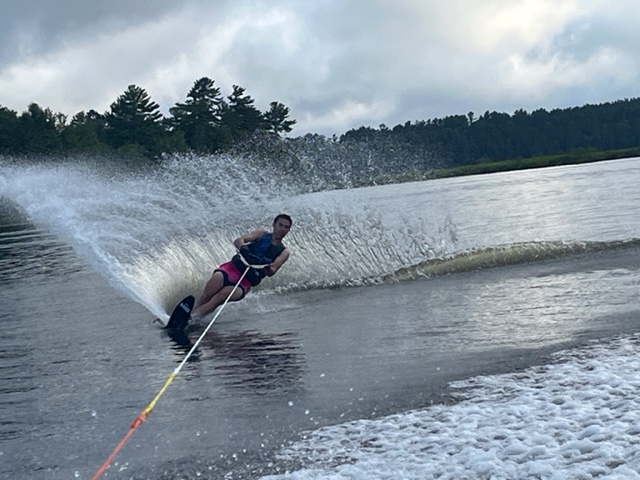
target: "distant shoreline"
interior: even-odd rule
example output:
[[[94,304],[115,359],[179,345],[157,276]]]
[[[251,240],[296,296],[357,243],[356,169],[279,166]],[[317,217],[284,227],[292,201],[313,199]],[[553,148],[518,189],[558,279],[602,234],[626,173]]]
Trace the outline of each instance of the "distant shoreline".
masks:
[[[570,152],[498,161],[487,160],[477,163],[448,168],[434,168],[426,170],[418,169],[408,169],[400,173],[381,174],[367,178],[360,177],[355,173],[353,183],[348,187],[343,186],[335,188],[354,188],[440,179],[465,176],[486,174],[567,165],[574,165],[629,158],[640,157],[640,146],[622,149],[600,150],[594,148],[582,149],[576,149]],[[129,157],[123,154],[120,158],[119,166],[134,170],[139,168],[152,169],[158,165],[155,161],[138,157]],[[32,162],[40,163],[42,159],[38,156],[19,156],[7,157],[15,160],[19,158],[28,159]],[[5,157],[0,153],[0,160]]]
[[[580,149],[565,153],[499,161],[487,161],[475,164],[443,169],[436,169],[425,172],[411,171],[396,175],[377,179],[376,184],[397,183],[474,175],[557,166],[590,163],[601,161],[640,157],[640,147],[634,147],[625,149],[612,150]]]
[[[497,172],[554,166],[588,163],[607,160],[628,158],[640,156],[640,147],[636,147],[626,149],[601,151],[594,149],[583,149],[561,154],[539,156],[522,159],[509,160],[494,162],[483,162],[479,164],[469,165],[454,168],[435,171],[436,178]]]

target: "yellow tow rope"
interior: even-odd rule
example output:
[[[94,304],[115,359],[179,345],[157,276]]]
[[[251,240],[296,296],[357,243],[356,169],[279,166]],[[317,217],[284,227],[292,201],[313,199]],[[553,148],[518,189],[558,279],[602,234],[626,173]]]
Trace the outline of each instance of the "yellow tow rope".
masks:
[[[216,314],[182,361],[179,365],[169,376],[162,387],[153,399],[143,411],[138,416],[131,425],[127,433],[117,445],[113,451],[91,479],[94,480],[98,479],[106,470],[127,441],[131,436],[137,427],[141,425],[146,419],[148,415],[153,409],[159,399],[180,371],[206,335],[217,318],[231,298],[241,282],[248,272],[251,266],[247,265],[247,267],[229,295]]]

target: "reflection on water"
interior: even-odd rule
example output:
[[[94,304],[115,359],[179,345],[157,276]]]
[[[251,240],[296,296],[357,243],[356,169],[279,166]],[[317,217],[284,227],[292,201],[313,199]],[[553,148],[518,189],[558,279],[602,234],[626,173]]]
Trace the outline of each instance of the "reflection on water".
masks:
[[[17,279],[27,278],[31,281],[37,278],[62,275],[82,270],[82,265],[69,245],[63,244],[54,236],[28,224],[12,224],[10,225],[0,225],[0,284]]]
[[[253,478],[263,466],[290,467],[267,456],[273,447],[310,428],[412,409],[446,397],[445,382],[473,374],[501,372],[536,360],[524,350],[553,346],[587,333],[595,338],[639,330],[638,289],[640,282],[640,248],[594,251],[542,262],[536,249],[524,252],[531,263],[494,261],[503,244],[509,257],[519,246],[592,241],[603,245],[640,238],[638,168],[629,162],[595,165],[315,194],[306,208],[293,199],[302,220],[291,238],[292,260],[270,285],[346,285],[373,272],[399,272],[402,267],[421,278],[425,259],[473,251],[452,261],[473,260],[450,275],[358,289],[315,290],[263,298],[262,309],[247,307],[256,317],[243,323],[238,312],[209,332],[182,373],[188,382],[176,382],[152,421],[116,460],[125,472],[110,473],[128,478],[231,478],[236,465],[252,466],[243,478]],[[167,366],[183,360],[188,345],[177,343],[173,351],[166,350],[171,341],[156,327],[149,326],[149,315],[87,269],[87,275],[65,275],[83,262],[74,256],[71,247],[100,272],[123,273],[116,285],[131,286],[131,298],[166,299],[179,289],[187,265],[214,264],[192,260],[200,231],[176,247],[156,250],[188,223],[190,229],[218,218],[223,226],[233,215],[215,204],[202,204],[202,194],[196,190],[168,208],[153,199],[167,199],[164,183],[145,192],[146,181],[102,186],[103,179],[81,177],[76,189],[49,191],[64,172],[52,179],[42,174],[21,200],[34,217],[70,244],[62,246],[56,237],[16,221],[0,223],[0,398],[0,478],[72,478],[101,463],[131,421],[166,378]],[[219,248],[207,241],[202,258],[209,254]],[[136,271],[119,270],[135,260]],[[237,460],[236,452],[246,450],[248,459]],[[141,475],[134,472],[136,462],[145,466]],[[564,194],[558,189],[573,181]],[[188,332],[192,342],[199,332]],[[267,333],[273,324],[279,333]]]
[[[296,334],[290,332],[266,334],[252,330],[231,333],[208,332],[190,358],[188,362],[213,362],[213,374],[222,385],[248,394],[263,395],[276,390],[280,393],[290,393],[301,388],[301,381],[304,369],[305,358]],[[176,361],[181,362],[202,331],[202,327],[188,327],[186,333],[167,332],[175,344],[174,349],[178,355]]]
[[[32,423],[34,414],[35,392],[37,388],[37,376],[33,369],[26,373],[24,365],[29,363],[29,349],[19,337],[16,331],[16,315],[0,314],[0,324],[3,330],[3,342],[0,346],[0,370],[3,380],[0,384],[0,411],[8,412],[12,411],[12,415],[0,415],[0,442],[18,438],[33,429]]]

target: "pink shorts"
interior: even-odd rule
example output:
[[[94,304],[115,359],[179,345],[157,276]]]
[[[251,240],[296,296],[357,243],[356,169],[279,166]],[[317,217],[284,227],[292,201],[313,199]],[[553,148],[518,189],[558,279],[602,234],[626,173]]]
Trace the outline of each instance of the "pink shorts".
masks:
[[[242,272],[240,272],[231,262],[227,262],[217,267],[215,271],[219,271],[223,274],[224,280],[224,286],[235,286],[238,282],[242,276]],[[239,284],[239,288],[242,289],[243,293],[242,297],[239,300],[243,298],[250,291],[251,285],[245,276]]]

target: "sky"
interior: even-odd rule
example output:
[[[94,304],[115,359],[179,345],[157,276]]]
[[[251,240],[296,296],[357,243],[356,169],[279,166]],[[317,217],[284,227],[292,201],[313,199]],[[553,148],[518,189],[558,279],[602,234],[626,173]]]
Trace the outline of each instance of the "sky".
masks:
[[[184,100],[196,80],[205,76],[214,80],[224,96],[230,95],[234,84],[244,87],[259,109],[266,112],[273,101],[284,103],[297,123],[289,136],[317,133],[329,136],[364,126],[375,128],[474,112],[476,117],[486,112],[564,108],[640,97],[640,9],[634,0],[183,0],[0,0],[0,105],[21,113],[33,102],[69,116],[92,109],[103,112],[132,84],[144,88],[166,116],[173,105]]]

